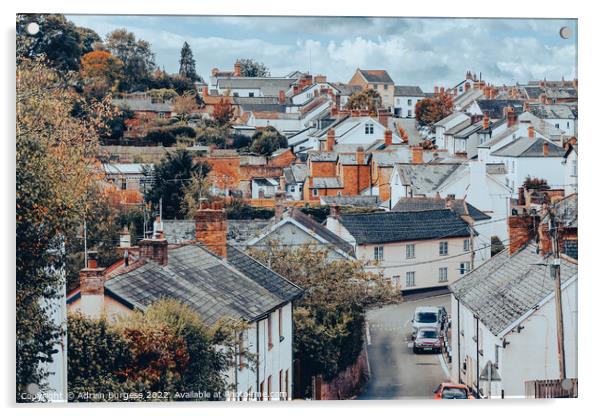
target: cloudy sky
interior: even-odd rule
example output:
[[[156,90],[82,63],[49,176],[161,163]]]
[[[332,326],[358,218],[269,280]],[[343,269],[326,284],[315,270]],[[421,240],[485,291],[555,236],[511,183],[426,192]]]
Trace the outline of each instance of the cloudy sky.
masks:
[[[211,68],[230,69],[237,58],[252,58],[267,64],[273,76],[282,76],[294,70],[308,71],[311,57],[311,73],[327,75],[329,80],[347,82],[357,67],[365,69],[386,69],[398,85],[419,85],[426,91],[431,91],[434,85],[450,86],[462,79],[467,69],[482,73],[483,79],[501,84],[509,84],[537,79],[573,79],[576,73],[577,48],[576,44],[577,24],[575,20],[541,19],[450,19],[442,18],[274,17],[126,16],[67,15],[77,25],[92,28],[102,37],[116,28],[126,28],[137,36],[150,42],[158,65],[170,72],[178,72],[180,48],[185,40],[191,45],[199,74],[208,81]],[[563,26],[570,27],[572,35],[569,39],[560,38],[559,31]]]

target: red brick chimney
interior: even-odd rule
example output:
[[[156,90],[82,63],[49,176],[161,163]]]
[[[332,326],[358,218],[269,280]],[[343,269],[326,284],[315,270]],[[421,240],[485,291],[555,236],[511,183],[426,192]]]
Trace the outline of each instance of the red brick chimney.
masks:
[[[293,94],[296,95],[299,93],[299,87],[298,85],[294,85],[293,88]]]
[[[284,202],[286,198],[286,193],[280,190],[276,192],[275,197],[275,221],[277,222],[281,220],[283,216],[285,208]]]
[[[286,191],[286,180],[285,176],[280,176],[279,181],[279,189],[284,192]]]
[[[365,151],[363,147],[361,146],[359,146],[356,150],[356,160],[358,165],[363,165],[365,162]]]
[[[232,74],[236,77],[240,77],[241,75],[241,64],[238,62],[237,61],[234,65],[234,74]]]
[[[218,203],[213,203],[210,207],[206,200],[202,200],[200,209],[194,214],[195,224],[195,233],[196,241],[201,242],[208,249],[220,257],[224,258],[228,255],[226,246],[227,240],[227,223],[226,214],[222,205]]]
[[[387,147],[392,145],[392,132],[390,129],[386,129],[384,135],[384,143]]]
[[[328,152],[332,152],[334,148],[335,142],[335,130],[331,128],[327,131],[326,150]]]
[[[285,92],[284,90],[280,90],[279,93],[279,103],[282,105],[284,105],[286,100]]]
[[[327,81],[327,77],[323,75],[315,75],[314,78],[314,83],[326,83]]]
[[[87,264],[85,268],[80,270],[79,276],[80,282],[81,308],[82,313],[88,316],[96,318],[101,316],[104,308],[104,274],[105,268],[98,267],[97,260],[97,252],[93,251],[89,251]]]
[[[517,122],[517,115],[513,107],[508,107],[507,114],[507,126],[510,127],[514,126]]]
[[[423,162],[423,148],[420,146],[414,146],[416,147],[412,147],[412,163],[415,164],[422,164]]]
[[[489,117],[486,113],[483,118],[483,129],[488,129],[490,125],[489,121]]]
[[[549,145],[547,141],[544,141],[543,144],[543,156],[547,157],[549,154]]]
[[[434,93],[436,96],[439,92],[439,88],[438,86],[434,86]]]
[[[533,126],[529,126],[528,129],[528,136],[530,139],[534,139],[535,137],[535,130]]]
[[[538,238],[538,247],[540,256],[545,256],[548,254],[552,253],[552,240],[549,234],[549,225],[546,223],[540,223],[537,230]]]
[[[378,110],[378,120],[381,125],[382,125],[386,128],[388,128],[388,124],[390,116],[390,114],[388,111],[384,110]]]
[[[168,241],[164,238],[162,225],[158,217],[154,225],[154,230],[153,237],[144,239],[139,242],[139,253],[141,259],[153,261],[160,265],[164,266],[168,264]]]
[[[533,228],[534,224],[533,218],[528,216],[510,216],[508,219],[508,228],[509,242],[508,246],[509,254],[510,256],[525,246],[533,237],[535,233]]]

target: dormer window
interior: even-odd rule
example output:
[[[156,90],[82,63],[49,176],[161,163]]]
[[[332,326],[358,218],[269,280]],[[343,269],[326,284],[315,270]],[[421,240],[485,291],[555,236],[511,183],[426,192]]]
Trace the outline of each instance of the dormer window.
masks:
[[[374,124],[372,123],[366,123],[365,126],[365,134],[374,134]]]

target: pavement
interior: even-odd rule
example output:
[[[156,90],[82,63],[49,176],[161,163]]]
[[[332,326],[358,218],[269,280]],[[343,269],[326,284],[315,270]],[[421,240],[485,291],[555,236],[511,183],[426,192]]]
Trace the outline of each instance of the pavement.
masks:
[[[370,379],[357,399],[362,400],[428,399],[433,397],[433,390],[439,383],[449,380],[449,370],[441,354],[432,354],[424,353],[416,355],[412,352],[411,329],[411,321],[415,308],[419,306],[444,306],[449,313],[451,300],[450,295],[441,295],[437,296],[421,297],[367,311],[367,328],[366,332],[368,359],[370,370]]]

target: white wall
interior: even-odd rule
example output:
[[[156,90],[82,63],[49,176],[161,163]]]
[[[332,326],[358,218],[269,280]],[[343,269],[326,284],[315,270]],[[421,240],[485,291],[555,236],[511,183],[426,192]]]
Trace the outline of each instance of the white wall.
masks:
[[[421,101],[423,97],[397,96],[395,96],[394,105],[394,110],[397,116],[397,112],[401,118],[415,118],[415,107],[417,102]]]
[[[374,247],[383,246],[383,260],[375,264],[369,264],[364,267],[366,271],[381,274],[387,279],[394,283],[397,279],[392,278],[399,275],[399,288],[403,290],[409,290],[425,288],[446,286],[461,277],[460,270],[460,263],[471,262],[471,254],[463,250],[464,238],[447,238],[449,239],[418,241],[410,241],[395,243],[357,245],[356,250],[356,257],[364,261],[374,261]],[[445,257],[439,255],[439,241],[448,243],[448,253]],[[406,272],[415,272],[415,286],[406,285]],[[406,248],[407,244],[414,244],[415,254],[414,258],[406,258]],[[439,281],[439,268],[447,268],[447,281]]]
[[[578,192],[578,156],[576,152],[572,151],[569,155],[564,163],[564,179],[563,184],[565,184],[565,195],[570,195]]]

